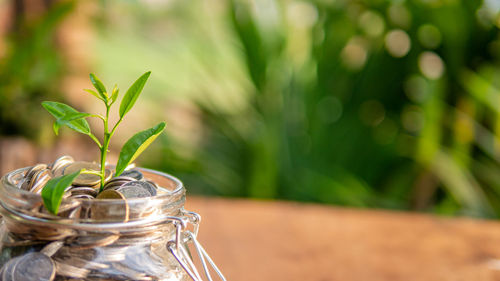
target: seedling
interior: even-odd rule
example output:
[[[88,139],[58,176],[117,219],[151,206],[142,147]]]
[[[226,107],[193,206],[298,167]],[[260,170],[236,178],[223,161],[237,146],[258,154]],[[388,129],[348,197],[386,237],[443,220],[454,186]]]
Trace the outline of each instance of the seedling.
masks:
[[[105,178],[106,159],[111,138],[127,113],[131,110],[144,87],[149,77],[151,72],[146,72],[133,83],[127,91],[120,103],[118,120],[111,128],[109,120],[111,106],[115,103],[118,97],[119,91],[116,84],[110,94],[103,83],[94,74],[90,74],[90,79],[97,92],[90,89],[85,89],[85,91],[91,94],[104,103],[106,110],[104,115],[80,112],[66,104],[57,102],[49,101],[42,102],[42,106],[52,115],[56,118],[53,127],[55,133],[57,136],[61,126],[66,126],[78,132],[89,136],[97,145],[100,151],[100,171],[95,171],[83,170],[70,174],[54,178],[48,181],[42,191],[42,196],[45,207],[53,214],[57,214],[65,190],[80,173],[96,174],[101,178],[99,192],[103,190]],[[162,122],[151,128],[137,133],[128,140],[122,147],[115,170],[115,177],[124,172],[127,166],[135,160],[144,150],[148,146],[161,134],[165,127],[165,123]],[[86,118],[93,117],[101,119],[104,125],[104,130],[102,142],[92,133]]]

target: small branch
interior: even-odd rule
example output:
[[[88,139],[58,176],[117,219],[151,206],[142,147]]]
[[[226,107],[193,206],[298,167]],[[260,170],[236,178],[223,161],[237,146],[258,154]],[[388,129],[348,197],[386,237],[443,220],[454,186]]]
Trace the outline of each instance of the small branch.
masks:
[[[91,114],[90,117],[95,117],[101,119],[103,121],[105,121],[105,117],[99,114]]]
[[[102,146],[98,139],[91,133],[87,135],[98,145],[99,149],[102,149]]]
[[[121,117],[114,126],[110,134],[112,136],[117,128],[119,124],[120,124],[123,119]]]

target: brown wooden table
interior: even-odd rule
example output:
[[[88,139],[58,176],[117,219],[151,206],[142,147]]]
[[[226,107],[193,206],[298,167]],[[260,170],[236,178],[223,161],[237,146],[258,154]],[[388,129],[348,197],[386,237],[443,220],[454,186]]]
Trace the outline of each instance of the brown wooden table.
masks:
[[[358,210],[296,203],[241,200],[213,199],[188,196],[186,208],[202,215],[202,220],[199,239],[230,281],[286,280],[315,281],[337,280],[341,281],[416,280],[436,281],[459,280],[500,280],[500,223],[462,218],[441,218],[428,215],[370,210]]]

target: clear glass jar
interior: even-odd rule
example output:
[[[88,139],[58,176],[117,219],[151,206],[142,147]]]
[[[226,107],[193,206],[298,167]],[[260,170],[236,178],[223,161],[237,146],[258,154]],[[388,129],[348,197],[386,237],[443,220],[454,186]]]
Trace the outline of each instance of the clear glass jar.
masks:
[[[28,167],[11,172],[3,177],[0,184],[0,212],[3,217],[1,225],[0,263],[2,280],[181,280],[202,280],[192,261],[192,257],[187,244],[193,242],[207,278],[211,280],[206,261],[225,280],[196,239],[199,217],[195,213],[184,211],[185,190],[181,182],[171,175],[147,169],[140,169],[145,178],[156,183],[161,191],[154,197],[123,200],[103,199],[96,200],[63,198],[58,216],[48,213],[42,205],[41,195],[19,189]]]

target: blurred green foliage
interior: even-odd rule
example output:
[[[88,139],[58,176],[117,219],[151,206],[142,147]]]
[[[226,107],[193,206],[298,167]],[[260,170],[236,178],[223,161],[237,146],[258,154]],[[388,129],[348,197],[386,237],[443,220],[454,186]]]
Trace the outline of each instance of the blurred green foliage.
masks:
[[[96,23],[96,40],[88,46],[94,54],[93,69],[108,80],[125,82],[147,69],[152,71],[151,83],[145,91],[151,99],[145,104],[152,119],[167,118],[167,136],[162,138],[163,145],[154,147],[145,165],[174,173],[185,182],[190,192],[227,196],[294,200],[353,206],[418,210],[446,214],[461,214],[497,218],[500,214],[500,78],[499,6],[494,1],[468,0],[409,0],[403,1],[360,0],[272,1],[268,0],[118,1],[98,1],[101,8],[90,21]]]
[[[127,23],[110,21],[97,47],[103,55],[96,60],[108,74],[126,68],[135,74],[148,65],[163,81],[163,85],[158,84],[150,91],[171,93],[155,97],[156,112],[168,111],[170,102],[184,98],[195,104],[186,111],[202,124],[198,127],[190,125],[191,119],[171,118],[174,127],[160,149],[163,157],[151,157],[148,165],[179,175],[191,191],[216,195],[262,198],[273,198],[366,207],[425,210],[443,214],[462,214],[487,217],[500,216],[499,136],[500,122],[499,61],[498,8],[490,1],[467,0],[391,1],[362,0],[352,1],[235,1],[175,1],[163,6],[154,1],[147,5],[132,2],[118,9],[120,14],[134,15]],[[181,130],[183,122],[193,136],[177,138],[176,131]],[[110,53],[125,42],[132,42],[135,46]],[[142,34],[132,38],[131,33],[140,29]],[[133,60],[124,58],[129,53],[137,54]]]
[[[34,139],[40,136],[40,128],[44,126],[41,110],[40,102],[47,98],[61,98],[60,86],[61,78],[64,74],[65,66],[56,41],[56,30],[63,19],[72,11],[74,3],[68,1],[57,3],[51,3],[54,1],[45,1],[46,7],[37,14],[27,15],[24,1],[9,1],[0,4],[8,6],[11,11],[10,21],[5,20],[2,22],[10,28],[6,38],[0,38],[6,46],[6,51],[0,58],[0,135],[23,135]]]

